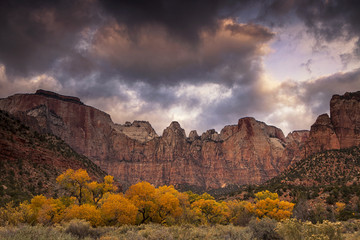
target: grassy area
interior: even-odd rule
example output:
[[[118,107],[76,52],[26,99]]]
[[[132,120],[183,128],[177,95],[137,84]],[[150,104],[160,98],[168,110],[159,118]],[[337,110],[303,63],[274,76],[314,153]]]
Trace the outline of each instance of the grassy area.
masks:
[[[165,226],[158,224],[128,225],[117,227],[102,227],[92,228],[88,222],[81,220],[74,220],[68,223],[51,227],[38,225],[34,226],[25,225],[13,227],[9,226],[0,228],[0,239],[9,240],[21,239],[22,240],[30,240],[34,239],[45,240],[53,239],[60,240],[72,240],[83,239],[88,240],[93,239],[108,240],[129,239],[134,240],[151,239],[155,240],[162,239],[172,240],[173,239],[207,239],[205,240],[226,239],[230,240],[241,239],[252,240],[261,239],[275,239],[294,240],[310,239],[347,240],[360,239],[360,222],[352,220],[345,222],[325,222],[321,224],[312,224],[309,222],[300,222],[294,219],[288,220],[278,223],[274,220],[268,219],[259,220],[253,219],[248,226],[244,227],[229,225],[197,226],[188,224],[184,225]]]

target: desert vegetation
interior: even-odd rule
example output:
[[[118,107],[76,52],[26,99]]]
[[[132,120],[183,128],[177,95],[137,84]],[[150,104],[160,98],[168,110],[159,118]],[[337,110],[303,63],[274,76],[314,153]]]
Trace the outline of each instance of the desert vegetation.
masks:
[[[40,195],[33,197],[29,202],[25,201],[17,205],[10,203],[0,209],[0,239],[49,239],[49,235],[53,239],[347,239],[360,236],[357,232],[360,228],[360,222],[353,220],[345,222],[333,222],[320,218],[316,224],[294,217],[297,207],[294,203],[288,201],[280,200],[278,194],[266,190],[255,193],[254,198],[247,201],[233,200],[224,201],[216,200],[211,195],[204,193],[200,195],[192,192],[179,192],[172,186],[165,186],[155,187],[147,182],[140,182],[132,186],[124,193],[118,191],[112,176],[105,176],[102,182],[93,181],[84,169],[75,170],[69,169],[55,179],[60,189],[60,196],[56,198],[50,198]],[[340,218],[342,212],[346,208],[346,204],[338,202],[333,210],[334,218]],[[320,216],[324,213],[320,211],[316,214]]]

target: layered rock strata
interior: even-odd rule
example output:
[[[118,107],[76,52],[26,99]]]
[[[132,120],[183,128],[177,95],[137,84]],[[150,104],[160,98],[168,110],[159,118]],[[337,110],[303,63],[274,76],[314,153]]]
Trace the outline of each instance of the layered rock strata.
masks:
[[[110,174],[114,176],[126,186],[144,180],[148,181],[156,185],[171,184],[179,186],[193,186],[203,189],[221,188],[230,185],[236,185],[252,183],[261,183],[275,176],[294,162],[312,153],[323,150],[356,145],[360,144],[359,121],[360,117],[359,102],[359,93],[350,93],[343,96],[335,95],[331,101],[331,118],[327,115],[321,115],[309,131],[295,131],[289,134],[286,138],[281,130],[249,117],[240,119],[237,125],[225,126],[219,134],[214,130],[208,130],[200,136],[196,131],[191,131],[188,138],[178,122],[173,122],[164,131],[162,136],[158,136],[148,122],[142,121],[127,122],[123,125],[113,123],[109,115],[92,107],[84,105],[79,99],[68,97],[45,91],[39,91],[35,94],[19,94],[0,100],[0,109],[7,111],[15,115],[28,125],[42,132],[50,132],[60,137],[78,152],[88,157]]]

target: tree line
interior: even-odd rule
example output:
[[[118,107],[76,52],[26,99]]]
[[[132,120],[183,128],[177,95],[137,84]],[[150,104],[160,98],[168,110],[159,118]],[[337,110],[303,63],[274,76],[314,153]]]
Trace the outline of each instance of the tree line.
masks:
[[[11,203],[0,209],[0,225],[16,225],[21,223],[50,225],[74,219],[83,219],[89,222],[93,226],[115,226],[150,223],[150,222],[168,225],[187,223],[198,225],[217,224],[230,224],[246,226],[252,218],[270,218],[278,221],[291,217],[295,203],[280,200],[278,194],[267,191],[256,192],[254,201],[241,201],[237,200],[225,201],[217,201],[210,195],[206,193],[201,195],[190,192],[179,192],[172,186],[167,185],[156,187],[147,182],[140,182],[132,186],[124,193],[118,192],[112,176],[105,176],[102,182],[92,181],[86,170],[82,169],[77,170],[69,169],[55,179],[63,192],[59,198],[48,198],[42,195],[35,196],[30,201],[26,201],[17,206]]]

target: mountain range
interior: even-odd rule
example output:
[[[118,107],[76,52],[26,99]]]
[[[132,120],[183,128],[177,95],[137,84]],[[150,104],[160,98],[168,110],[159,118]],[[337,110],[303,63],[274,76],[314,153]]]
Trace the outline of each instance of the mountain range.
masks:
[[[51,134],[61,139],[79,154],[89,159],[103,170],[116,178],[125,188],[140,181],[147,181],[157,186],[166,184],[175,186],[181,189],[193,189],[206,190],[226,188],[247,184],[257,184],[262,183],[278,175],[301,160],[321,151],[336,149],[342,149],[360,145],[360,92],[346,93],[342,95],[334,95],[330,101],[330,115],[324,113],[318,117],[310,130],[293,131],[285,137],[281,129],[256,120],[251,117],[240,118],[237,124],[225,126],[219,133],[212,129],[208,130],[200,135],[194,130],[187,135],[178,122],[172,122],[163,132],[161,136],[157,135],[149,122],[143,121],[126,122],[125,124],[117,124],[113,122],[108,114],[91,106],[87,106],[76,97],[65,96],[49,91],[39,90],[33,94],[16,94],[0,100],[0,109],[14,117],[32,130],[42,134]]]

